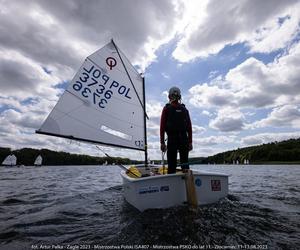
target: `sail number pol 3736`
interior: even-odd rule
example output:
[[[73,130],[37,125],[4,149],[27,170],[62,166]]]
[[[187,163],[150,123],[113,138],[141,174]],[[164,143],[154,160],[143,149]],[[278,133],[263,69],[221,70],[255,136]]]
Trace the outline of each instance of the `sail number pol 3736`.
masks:
[[[107,75],[102,73],[99,69],[87,61],[86,61],[81,71],[74,80],[73,86],[72,86],[74,90],[79,92],[84,98],[91,99],[93,104],[103,109],[105,108],[109,101],[115,93],[128,99],[131,99],[130,92],[130,88],[127,87],[112,79]]]

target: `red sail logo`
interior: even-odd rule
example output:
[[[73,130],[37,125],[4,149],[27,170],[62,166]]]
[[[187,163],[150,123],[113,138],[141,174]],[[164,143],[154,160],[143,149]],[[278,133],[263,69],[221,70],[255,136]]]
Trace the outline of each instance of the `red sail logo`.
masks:
[[[110,70],[113,70],[111,69],[117,65],[117,63],[116,59],[112,57],[108,57],[107,59],[106,57],[106,63],[110,68]]]

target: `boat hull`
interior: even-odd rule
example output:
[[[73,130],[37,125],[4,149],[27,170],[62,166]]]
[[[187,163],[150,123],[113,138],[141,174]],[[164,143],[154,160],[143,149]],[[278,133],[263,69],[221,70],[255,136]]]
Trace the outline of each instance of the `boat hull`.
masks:
[[[148,209],[161,208],[165,208],[182,205],[187,203],[187,196],[185,180],[185,174],[181,173],[162,175],[158,175],[139,178],[130,178],[123,170],[121,174],[123,181],[124,196],[126,201],[141,211]],[[195,188],[197,197],[198,205],[203,205],[216,202],[228,195],[228,175],[216,173],[206,173],[195,171],[193,171]]]

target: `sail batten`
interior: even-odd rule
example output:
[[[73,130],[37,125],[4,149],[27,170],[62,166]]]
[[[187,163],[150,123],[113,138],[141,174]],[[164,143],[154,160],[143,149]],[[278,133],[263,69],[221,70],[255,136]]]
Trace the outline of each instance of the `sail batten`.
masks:
[[[144,132],[145,124],[144,118],[145,110],[143,82],[143,78],[129,62],[127,59],[122,60],[123,53],[111,42],[87,57],[61,97],[41,127],[37,132],[44,134],[89,142],[145,151],[145,136]]]

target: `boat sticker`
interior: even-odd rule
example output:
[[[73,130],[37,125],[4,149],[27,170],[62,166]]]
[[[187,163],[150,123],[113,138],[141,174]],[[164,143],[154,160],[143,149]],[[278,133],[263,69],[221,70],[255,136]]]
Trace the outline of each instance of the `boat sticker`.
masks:
[[[139,189],[138,193],[141,194],[157,193],[158,192],[168,192],[170,188],[168,187],[170,186],[167,185],[163,186],[159,186],[161,187],[154,186],[144,187]]]
[[[202,183],[200,178],[196,178],[195,183],[196,186],[200,187],[202,184]]]
[[[155,186],[148,186],[150,187],[146,187],[140,188],[138,193],[141,194],[154,193],[159,192],[159,187]]]
[[[169,191],[169,186],[161,186],[160,189],[161,192],[168,191]]]
[[[221,181],[219,180],[211,180],[211,190],[214,191],[221,191]]]

